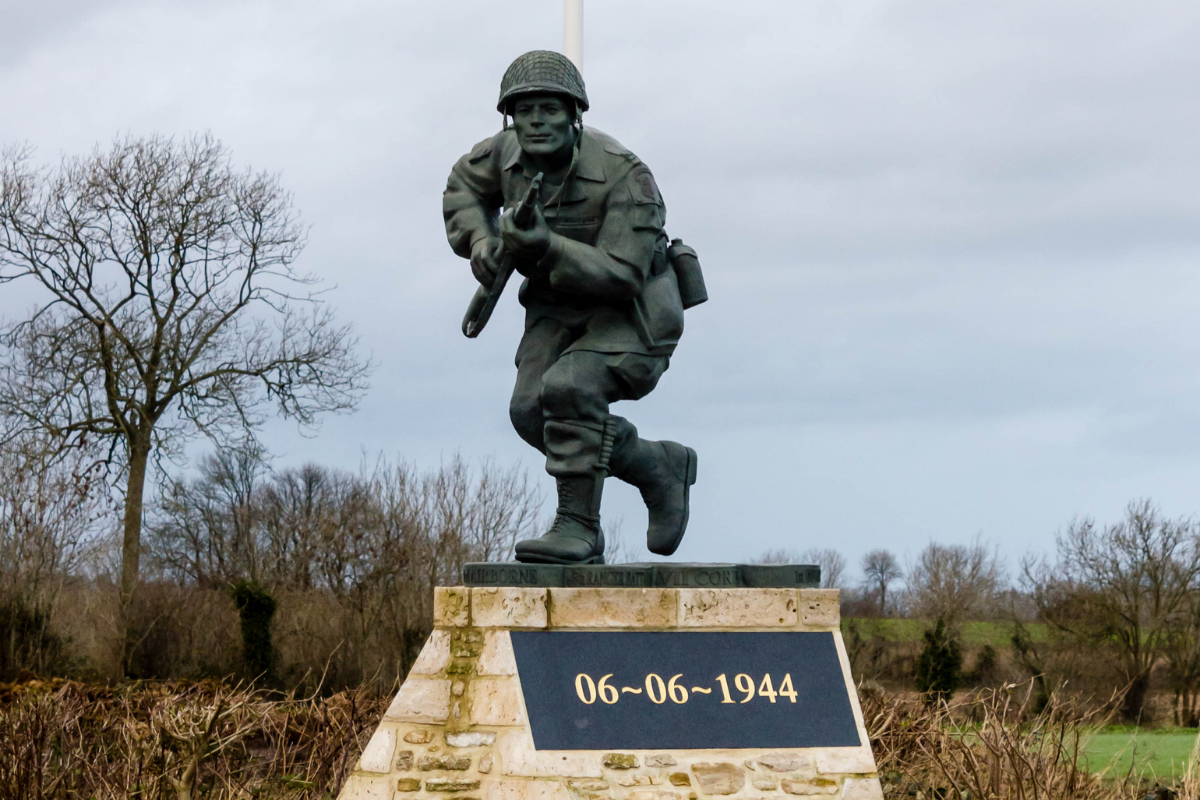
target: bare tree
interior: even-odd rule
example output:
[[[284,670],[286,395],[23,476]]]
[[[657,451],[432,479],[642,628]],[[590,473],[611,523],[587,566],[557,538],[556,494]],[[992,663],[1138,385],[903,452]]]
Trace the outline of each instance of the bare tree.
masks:
[[[1089,518],[1075,521],[1057,538],[1057,563],[1029,559],[1024,565],[1024,579],[1045,621],[1069,638],[1094,650],[1107,653],[1127,688],[1121,712],[1126,720],[1140,720],[1153,672],[1173,634],[1179,634],[1178,619],[1186,615],[1200,575],[1200,550],[1197,525],[1188,519],[1166,520],[1150,500],[1131,502],[1122,521],[1101,527]],[[1180,641],[1180,657],[1186,660],[1188,647]],[[1183,660],[1177,666],[1182,669],[1187,667]]]
[[[913,613],[928,619],[943,619],[952,627],[966,619],[978,618],[993,611],[996,599],[1004,587],[1004,570],[997,554],[977,538],[971,545],[945,545],[931,543],[925,547],[909,570],[906,581]]]
[[[876,549],[866,553],[861,562],[861,568],[864,574],[864,585],[868,590],[877,593],[879,605],[879,613],[885,616],[887,609],[887,592],[891,584],[903,577],[903,572],[895,555],[885,549]]]
[[[66,577],[80,574],[108,530],[110,503],[98,464],[81,451],[65,454],[57,453],[43,437],[25,435],[0,442],[0,592],[14,594],[31,606],[50,603]]]
[[[784,548],[774,548],[766,551],[752,562],[759,564],[802,564],[819,566],[821,571],[821,588],[832,589],[843,589],[842,580],[846,565],[845,558],[836,550],[829,548],[810,548],[802,552]]]
[[[800,563],[819,565],[821,570],[821,587],[829,589],[843,589],[842,580],[846,565],[845,558],[837,550],[830,548],[810,548],[800,555]]]
[[[45,438],[28,435],[0,441],[0,634],[0,680],[13,680],[18,669],[53,670],[60,641],[50,630],[50,623],[60,594],[69,581],[85,572],[111,530],[111,504],[101,469],[84,451],[59,454]]]
[[[227,589],[240,580],[264,582],[268,556],[261,537],[262,498],[269,465],[260,450],[254,449],[218,450],[200,462],[199,476],[191,480],[172,478],[162,488],[155,511],[150,520],[146,548],[155,567],[168,575],[202,587]]]
[[[256,453],[222,451],[205,460],[198,478],[172,482],[148,522],[147,551],[161,574],[183,585],[227,589],[239,580],[252,579],[280,598],[281,626],[291,641],[306,640],[311,659],[320,664],[332,658],[333,681],[354,684],[372,677],[371,665],[387,667],[376,678],[386,684],[412,660],[431,627],[433,586],[459,582],[463,562],[509,558],[516,540],[534,534],[543,497],[520,464],[504,469],[488,458],[473,466],[457,455],[434,469],[419,471],[410,464],[379,459],[354,473],[313,464],[271,472]],[[297,606],[321,607],[321,619],[298,619]],[[323,632],[331,640],[325,650],[316,642]]]
[[[759,556],[753,559],[751,563],[758,564],[769,565],[802,564],[800,554],[795,550],[788,548],[773,548],[765,551]]]
[[[634,563],[638,561],[639,554],[636,548],[630,545],[624,534],[624,518],[620,515],[608,517],[604,524],[603,532],[605,537],[604,557],[605,563],[610,565]]]
[[[1186,605],[1169,620],[1162,650],[1166,663],[1165,676],[1168,687],[1173,691],[1173,714],[1175,724],[1181,727],[1197,727],[1200,723],[1200,591],[1191,591],[1187,599]]]
[[[304,244],[304,228],[275,175],[235,171],[226,148],[209,136],[186,140],[128,138],[90,156],[65,159],[55,172],[32,166],[29,149],[8,150],[0,160],[0,283],[27,278],[41,289],[42,299],[29,318],[0,330],[0,412],[72,445],[85,440],[108,443],[111,462],[120,466],[125,501],[120,592],[126,607],[137,582],[147,467],[152,458],[179,454],[186,441],[201,434],[220,444],[253,434],[269,406],[307,426],[320,412],[352,409],[364,388],[368,365],[356,358],[351,328],[339,325],[314,292],[315,279],[292,268]]]

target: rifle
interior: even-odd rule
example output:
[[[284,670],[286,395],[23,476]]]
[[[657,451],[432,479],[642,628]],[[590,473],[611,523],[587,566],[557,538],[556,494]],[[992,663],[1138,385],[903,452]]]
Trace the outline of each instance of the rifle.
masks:
[[[469,338],[476,338],[487,323],[515,267],[515,258],[505,250],[502,242],[494,255],[499,267],[490,288],[478,287],[469,305],[462,322],[462,333]],[[514,211],[513,220],[517,227],[524,230],[529,228],[533,222],[535,205],[543,179],[543,173],[539,172],[533,179],[526,193]]]

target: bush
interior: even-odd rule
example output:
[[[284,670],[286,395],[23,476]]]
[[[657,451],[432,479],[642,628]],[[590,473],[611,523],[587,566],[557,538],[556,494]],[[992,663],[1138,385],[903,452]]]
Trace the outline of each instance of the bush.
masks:
[[[1083,743],[1088,733],[1105,722],[1095,711],[1052,697],[1041,714],[1029,714],[1035,688],[1028,682],[934,706],[878,691],[862,692],[863,714],[886,798],[971,798],[977,800],[1024,798],[1031,800],[1124,800],[1135,796],[1135,784],[1129,776],[1109,776],[1107,781],[1087,771]],[[1185,793],[1186,800],[1196,800],[1196,792]]]
[[[50,630],[49,614],[38,608],[32,608],[19,598],[13,597],[0,603],[0,681],[14,681],[22,672],[32,672],[45,675],[64,668],[64,642]]]
[[[924,646],[917,663],[915,681],[917,689],[926,705],[933,705],[948,701],[958,687],[961,679],[962,657],[960,646],[956,636],[948,632],[944,619],[939,617],[935,627],[924,634]]]
[[[208,682],[187,685],[142,683],[111,688],[59,682],[37,682],[0,687],[0,800],[89,798],[107,800],[203,797],[213,800],[325,800],[336,796],[383,713],[389,698],[361,692],[343,692],[324,699],[270,696]]]
[[[236,584],[231,593],[239,612],[242,643],[242,660],[250,680],[272,683],[274,676],[274,654],[271,635],[271,624],[277,605],[276,601],[257,581],[241,581]]]

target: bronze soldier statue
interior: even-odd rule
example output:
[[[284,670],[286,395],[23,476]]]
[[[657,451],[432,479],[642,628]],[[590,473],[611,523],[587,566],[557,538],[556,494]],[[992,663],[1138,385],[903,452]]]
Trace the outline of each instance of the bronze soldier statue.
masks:
[[[688,523],[689,487],[696,481],[696,451],[672,441],[645,441],[627,419],[609,413],[610,402],[643,398],[657,385],[683,332],[683,309],[707,299],[694,251],[664,233],[665,206],[649,168],[616,140],[581,123],[589,105],[582,76],[568,58],[552,51],[532,51],[517,58],[502,77],[498,109],[504,116],[504,130],[478,144],[452,167],[442,205],[449,242],[455,253],[468,260],[481,287],[463,326],[468,336],[477,335],[511,269],[524,275],[518,298],[526,310],[525,331],[516,353],[517,376],[509,414],[520,437],[546,455],[546,470],[557,479],[558,506],[555,520],[543,536],[516,544],[518,561],[568,564],[603,563],[604,539],[598,522],[603,481],[609,474],[638,487],[649,511],[648,549],[666,556],[676,551]]]

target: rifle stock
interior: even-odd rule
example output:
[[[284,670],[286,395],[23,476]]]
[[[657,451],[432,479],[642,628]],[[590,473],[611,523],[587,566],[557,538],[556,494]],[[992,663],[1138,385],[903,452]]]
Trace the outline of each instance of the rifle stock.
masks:
[[[495,259],[500,265],[491,287],[486,288],[482,285],[476,289],[462,322],[462,333],[469,338],[476,338],[487,323],[515,267],[515,258],[507,252],[502,242],[496,253]],[[514,212],[513,222],[521,229],[526,229],[532,224],[535,204],[542,184],[543,174],[539,172],[532,180],[529,188]]]

